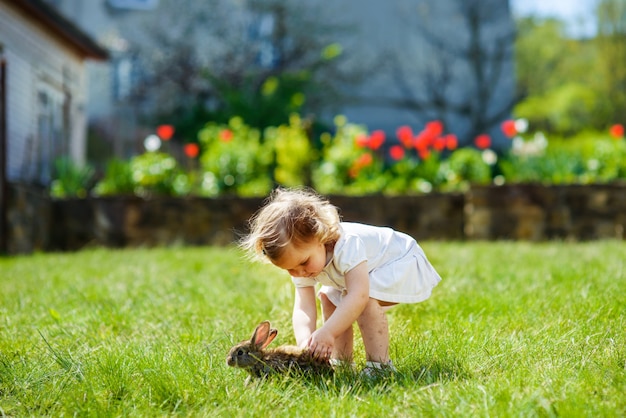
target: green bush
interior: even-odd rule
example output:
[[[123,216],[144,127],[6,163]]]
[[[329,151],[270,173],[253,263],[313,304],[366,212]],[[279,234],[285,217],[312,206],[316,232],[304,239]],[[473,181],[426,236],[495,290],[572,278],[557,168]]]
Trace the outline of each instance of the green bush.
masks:
[[[274,151],[274,171],[273,176],[276,182],[282,185],[290,187],[297,186],[310,183],[310,176],[311,164],[317,158],[316,151],[312,146],[311,141],[307,134],[306,122],[301,119],[298,115],[294,114],[290,118],[288,125],[281,125],[277,127],[270,127],[264,130],[264,146]]]
[[[98,195],[134,194],[143,197],[158,195],[180,196],[190,193],[190,186],[187,174],[180,169],[175,159],[167,153],[159,152],[147,152],[132,158],[129,162],[113,160],[109,163],[104,177],[95,187],[94,192]]]
[[[579,181],[584,183],[601,182],[609,182],[618,179],[626,179],[626,141],[622,140],[617,140],[606,137],[602,137],[598,138],[592,134],[585,133],[581,138],[580,151],[585,161],[585,170]]]
[[[544,150],[528,152],[514,148],[500,161],[499,165],[507,183],[533,182],[547,184],[604,183],[626,178],[626,142],[622,140],[615,140],[599,134],[590,132],[584,132],[577,136],[567,139],[557,138],[549,142]]]
[[[51,196],[58,198],[77,197],[82,198],[86,197],[91,183],[94,176],[94,170],[92,166],[88,165],[80,166],[76,164],[68,158],[61,158],[56,160],[54,164],[55,170],[55,178],[51,185]]]
[[[131,159],[131,164],[130,164],[132,179],[135,186],[135,193],[140,196],[161,195],[171,195],[175,196],[187,194],[189,191],[189,184],[185,173],[179,168],[176,160],[169,154],[162,152],[147,152]]]
[[[227,126],[212,123],[208,123],[198,134],[198,138],[203,150],[200,160],[203,178],[199,190],[199,194],[207,196],[214,196],[224,194],[235,194],[245,196],[266,194],[271,190],[272,180],[270,171],[272,160],[272,150],[262,144],[260,131],[250,127],[240,118],[231,118]]]
[[[574,183],[584,173],[584,161],[578,153],[566,154],[550,150],[543,155],[537,156],[520,156],[511,154],[503,161],[499,164],[507,182],[512,183],[535,182],[547,184],[563,184]]]
[[[472,148],[463,148],[455,151],[451,154],[446,164],[448,173],[447,177],[448,189],[464,190],[471,184],[488,184],[491,180],[491,169],[488,163],[483,160],[483,152]]]
[[[130,161],[127,162],[119,159],[112,159],[107,164],[104,178],[97,183],[94,189],[94,193],[97,195],[104,196],[120,194],[134,194],[135,190],[135,185],[133,181]]]
[[[578,132],[593,123],[593,115],[599,104],[597,95],[593,88],[580,83],[567,83],[551,90],[542,95],[529,98],[516,107],[515,112],[518,116],[529,120],[534,126],[549,130],[554,133],[571,134]]]

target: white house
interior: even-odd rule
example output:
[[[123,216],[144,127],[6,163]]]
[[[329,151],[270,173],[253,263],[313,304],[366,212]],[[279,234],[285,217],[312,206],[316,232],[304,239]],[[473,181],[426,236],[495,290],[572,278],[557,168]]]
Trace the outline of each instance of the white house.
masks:
[[[3,181],[47,185],[51,182],[54,160],[60,157],[69,157],[78,164],[85,162],[85,151],[87,127],[87,81],[86,60],[106,60],[109,54],[85,33],[51,6],[41,0],[0,0],[0,58],[3,62],[2,67],[1,110],[4,123],[0,135],[3,162],[6,166],[0,176]]]

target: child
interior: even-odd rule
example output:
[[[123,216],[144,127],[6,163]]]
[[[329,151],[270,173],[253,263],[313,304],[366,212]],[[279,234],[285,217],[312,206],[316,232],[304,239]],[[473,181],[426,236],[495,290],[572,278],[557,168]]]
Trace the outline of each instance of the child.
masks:
[[[250,233],[240,242],[243,248],[285,270],[290,274],[296,290],[292,321],[297,344],[303,347],[308,346],[315,357],[328,357],[335,366],[343,362],[352,363],[353,349],[353,322],[358,322],[366,353],[366,374],[371,375],[379,369],[394,370],[389,355],[389,342],[388,325],[385,310],[399,303],[414,303],[426,300],[441,279],[415,240],[406,234],[384,227],[377,227],[363,224],[341,222],[337,208],[315,193],[304,190],[279,189],[272,193],[265,205],[250,219]],[[324,324],[316,330],[317,312],[315,286],[319,283],[321,287],[317,295],[320,299]]]

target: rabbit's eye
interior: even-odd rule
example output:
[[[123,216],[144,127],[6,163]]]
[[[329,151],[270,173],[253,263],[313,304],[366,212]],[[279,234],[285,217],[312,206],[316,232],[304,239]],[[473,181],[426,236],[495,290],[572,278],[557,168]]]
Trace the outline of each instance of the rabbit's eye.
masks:
[[[245,352],[244,350],[240,348],[239,350],[238,348],[237,355],[239,356],[241,356],[246,353]]]

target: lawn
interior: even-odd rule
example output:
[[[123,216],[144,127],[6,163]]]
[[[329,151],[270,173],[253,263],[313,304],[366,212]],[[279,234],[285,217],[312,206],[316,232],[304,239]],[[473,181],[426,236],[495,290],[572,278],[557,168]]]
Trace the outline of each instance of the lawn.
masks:
[[[246,416],[324,417],[365,416],[567,416],[626,416],[626,243],[615,241],[576,243],[473,243],[425,242],[421,244],[443,278],[430,300],[416,305],[403,305],[390,310],[391,350],[399,373],[387,379],[365,380],[346,370],[328,378],[278,377],[244,386],[245,372],[225,366],[225,355],[233,343],[248,337],[259,320],[270,319],[280,332],[275,344],[294,343],[289,321],[293,290],[289,278],[271,266],[252,264],[235,248],[182,248],[115,250],[91,249],[78,252],[0,258],[0,416]],[[357,336],[357,364],[363,363],[363,351]]]

